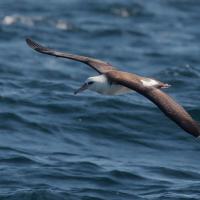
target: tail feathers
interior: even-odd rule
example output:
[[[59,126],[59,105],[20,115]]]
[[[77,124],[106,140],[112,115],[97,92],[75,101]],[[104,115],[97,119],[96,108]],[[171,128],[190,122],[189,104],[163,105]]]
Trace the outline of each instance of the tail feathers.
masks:
[[[163,83],[159,85],[159,89],[165,89],[171,87],[171,85],[166,83]]]

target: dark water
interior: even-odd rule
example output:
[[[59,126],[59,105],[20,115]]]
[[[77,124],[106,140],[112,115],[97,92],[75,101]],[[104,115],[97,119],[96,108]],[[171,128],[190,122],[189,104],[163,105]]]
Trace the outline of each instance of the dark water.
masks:
[[[0,199],[29,199],[106,200],[136,199],[141,200],[174,199],[200,199],[200,142],[179,128],[162,114],[154,105],[138,94],[132,94],[111,97],[103,96],[90,92],[86,92],[78,96],[72,94],[88,76],[92,76],[96,73],[82,64],[39,54],[33,51],[25,44],[24,39],[29,36],[42,43],[55,48],[94,57],[108,61],[123,70],[156,78],[173,85],[166,92],[182,104],[195,119],[200,121],[200,25],[200,1],[194,0],[172,0],[138,1],[128,0],[124,1],[114,0],[107,1],[103,0],[67,0],[42,0],[38,1],[28,0],[0,0],[0,7],[0,146]]]

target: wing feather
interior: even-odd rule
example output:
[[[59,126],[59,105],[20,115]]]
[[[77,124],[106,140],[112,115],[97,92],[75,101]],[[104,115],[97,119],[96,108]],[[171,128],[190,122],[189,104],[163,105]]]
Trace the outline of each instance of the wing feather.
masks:
[[[43,46],[29,38],[27,38],[26,41],[29,46],[33,49],[41,53],[50,55],[54,56],[59,57],[70,59],[84,63],[88,65],[101,74],[109,71],[114,69],[114,67],[108,63],[104,62],[103,61],[88,57],[82,56],[77,55],[64,52],[57,51]]]
[[[200,127],[199,123],[194,120],[186,110],[169,96],[163,92],[161,90],[154,87],[146,87],[141,84],[138,80],[132,78],[131,74],[123,73],[125,72],[116,71],[112,71],[107,73],[106,72],[107,77],[112,81],[116,82],[131,89],[136,91],[144,96],[157,105],[160,110],[168,117],[176,123],[176,124],[187,132],[195,137],[199,137],[200,135]]]

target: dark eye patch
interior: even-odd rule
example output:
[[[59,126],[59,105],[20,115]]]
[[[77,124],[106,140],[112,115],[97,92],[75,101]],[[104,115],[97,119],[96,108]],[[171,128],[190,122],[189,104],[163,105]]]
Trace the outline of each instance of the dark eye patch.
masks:
[[[95,82],[92,81],[88,82],[88,85],[90,85],[94,83]]]

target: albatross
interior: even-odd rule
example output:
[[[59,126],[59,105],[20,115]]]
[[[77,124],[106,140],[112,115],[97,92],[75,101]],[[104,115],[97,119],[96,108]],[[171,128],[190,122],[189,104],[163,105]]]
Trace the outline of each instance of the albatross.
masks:
[[[181,128],[187,132],[195,137],[200,137],[200,126],[198,122],[194,120],[186,110],[179,104],[168,95],[161,90],[170,86],[170,85],[157,80],[152,78],[144,77],[134,74],[118,70],[110,64],[106,62],[96,59],[89,57],[72,54],[64,52],[57,51],[43,46],[29,38],[27,38],[26,41],[29,46],[38,52],[49,55],[73,60],[81,62],[86,64],[96,71],[100,75],[89,77],[79,89],[75,91],[75,94],[79,93],[87,89],[94,91],[101,94],[108,95],[115,95],[128,93],[132,91],[135,91],[142,95],[151,101],[169,118],[173,121]]]

